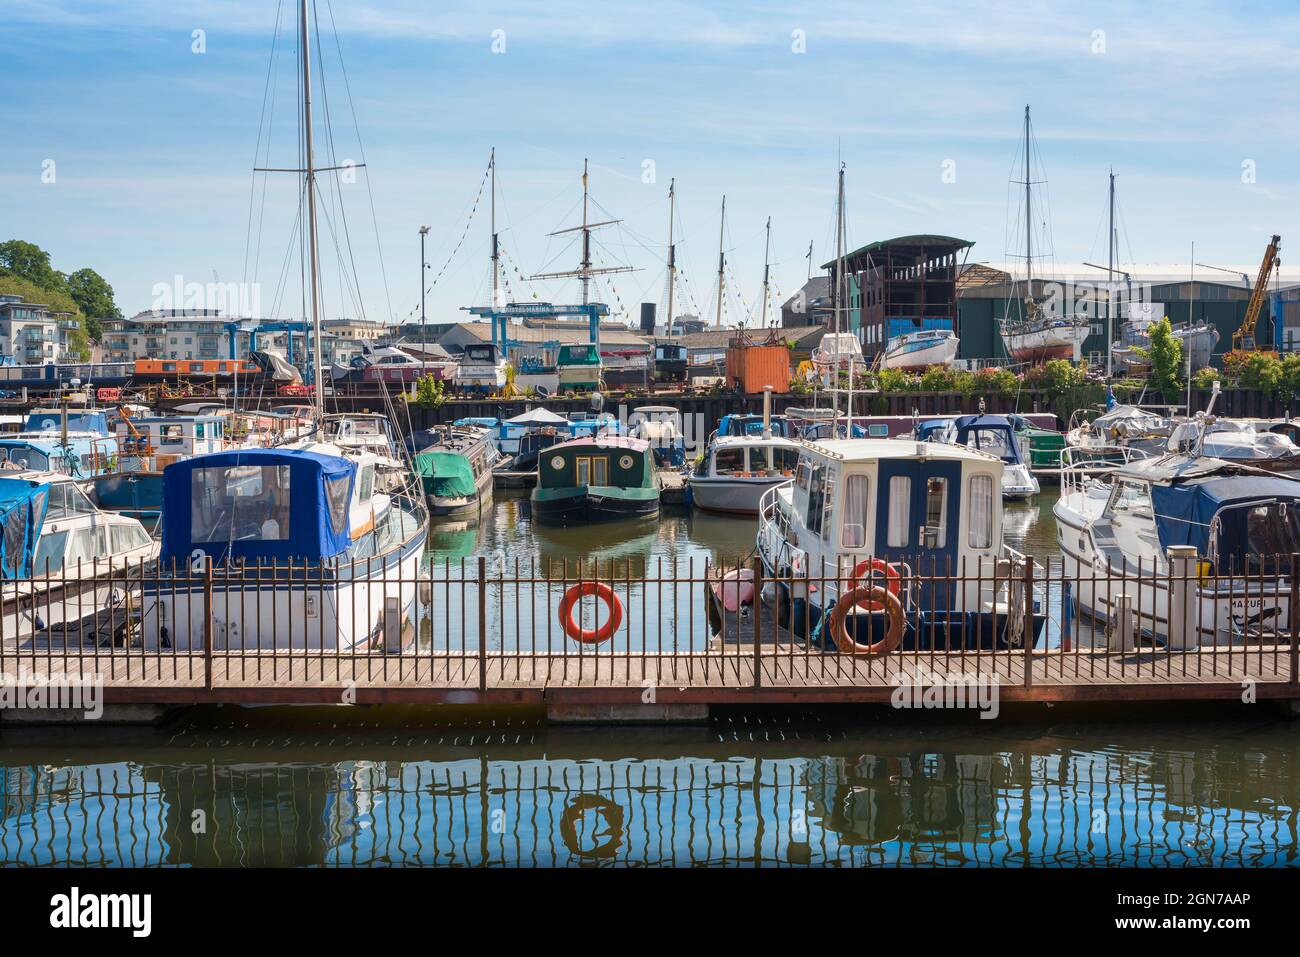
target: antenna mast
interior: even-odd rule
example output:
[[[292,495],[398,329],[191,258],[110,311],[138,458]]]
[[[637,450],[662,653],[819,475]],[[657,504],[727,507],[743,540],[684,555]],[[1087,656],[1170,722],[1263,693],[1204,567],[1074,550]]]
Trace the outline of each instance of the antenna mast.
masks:
[[[495,222],[496,189],[495,184],[495,148],[493,147],[491,153],[490,161],[491,177],[491,248],[492,270],[492,297],[491,302],[493,309],[499,309],[502,305],[499,301],[499,239]]]
[[[718,295],[716,309],[715,328],[721,328],[725,282],[724,276],[725,254],[723,247],[723,239],[725,227],[725,194],[722,198],[719,239]]]
[[[760,319],[760,327],[765,327],[767,323],[770,265],[769,267],[771,218],[769,215],[766,224],[765,259],[763,285],[763,300]]]
[[[1115,190],[1114,186],[1115,176],[1112,168],[1109,175],[1109,218],[1108,241],[1108,279],[1107,328],[1105,340],[1105,347],[1107,351],[1106,370],[1108,379],[1113,375],[1112,344],[1114,311],[1113,307],[1114,293],[1114,282],[1113,278],[1115,257],[1114,252],[1115,229],[1114,222]]]
[[[675,177],[670,182],[669,196],[670,204],[670,214],[668,252],[668,280],[667,303],[667,334],[670,339],[673,334],[673,314],[676,271],[674,235],[675,203]]]

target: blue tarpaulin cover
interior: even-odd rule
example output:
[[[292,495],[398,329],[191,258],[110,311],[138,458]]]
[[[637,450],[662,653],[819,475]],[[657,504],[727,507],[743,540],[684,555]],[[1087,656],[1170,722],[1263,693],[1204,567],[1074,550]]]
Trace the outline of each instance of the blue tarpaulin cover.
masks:
[[[162,540],[161,561],[189,562],[197,551],[209,555],[216,565],[228,559],[276,561],[317,561],[344,553],[351,545],[347,512],[356,473],[356,464],[342,457],[300,449],[245,449],[201,455],[169,465],[163,472]],[[277,538],[237,531],[224,540],[196,541],[192,525],[196,503],[195,472],[202,469],[271,468],[288,467],[290,488],[288,531]],[[223,498],[227,515],[240,509],[255,525],[264,517],[239,504],[239,488],[208,489],[215,515],[221,516]],[[338,509],[331,515],[331,493],[344,493],[341,523],[336,520]]]
[[[14,478],[0,478],[0,579],[29,578],[32,574],[32,560],[38,535],[45,516],[49,495],[49,484]]]
[[[1153,484],[1151,490],[1158,535],[1163,549],[1173,545],[1192,545],[1203,555],[1208,549],[1211,522],[1217,513],[1226,506],[1243,505],[1250,502],[1279,500],[1291,503],[1300,499],[1300,482],[1280,477],[1255,475],[1209,476],[1172,484]],[[1246,530],[1243,516],[1242,521],[1225,521],[1221,523],[1219,552],[1223,555],[1242,555],[1246,547]]]
[[[987,431],[1000,434],[1001,459],[1008,464],[1022,464],[1022,458],[1011,424],[1005,416],[995,415],[970,415],[957,418],[954,423],[957,432],[956,445],[970,445],[969,439],[973,434],[975,438],[974,448],[981,448],[979,433]]]

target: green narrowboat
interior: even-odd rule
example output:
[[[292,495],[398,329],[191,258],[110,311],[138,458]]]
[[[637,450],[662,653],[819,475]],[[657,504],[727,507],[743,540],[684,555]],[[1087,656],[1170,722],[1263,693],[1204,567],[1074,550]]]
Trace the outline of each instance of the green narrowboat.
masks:
[[[461,519],[477,517],[492,499],[493,487],[492,469],[499,455],[485,430],[450,430],[439,437],[439,442],[417,453],[413,460],[413,466],[424,492],[431,519]]]
[[[563,443],[548,448],[539,456],[537,484],[530,495],[533,518],[540,524],[565,526],[633,519],[653,519],[659,516],[661,483],[650,442],[623,437],[602,436]]]
[[[584,345],[565,345],[560,347],[556,364],[558,387],[561,393],[598,391],[601,387],[602,363],[598,348],[594,343]]]

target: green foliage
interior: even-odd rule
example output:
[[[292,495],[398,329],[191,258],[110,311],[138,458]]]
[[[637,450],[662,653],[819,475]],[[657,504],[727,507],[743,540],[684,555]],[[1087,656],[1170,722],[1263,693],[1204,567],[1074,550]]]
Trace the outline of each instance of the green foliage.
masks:
[[[86,330],[92,340],[99,341],[102,335],[101,319],[121,319],[122,315],[114,300],[114,293],[110,284],[94,270],[89,268],[82,268],[67,276],[67,286],[70,294],[86,318]]]
[[[901,393],[918,391],[920,387],[919,378],[902,370],[892,369],[882,369],[878,374],[878,381],[881,392],[888,393]]]
[[[49,254],[38,246],[30,242],[14,239],[0,243],[0,275],[13,276],[27,281],[44,290],[68,292],[66,278],[52,267]]]
[[[1171,325],[1167,317],[1152,323],[1149,330],[1150,344],[1148,352],[1151,364],[1151,384],[1169,401],[1176,400],[1182,389],[1182,362],[1183,356],[1182,343],[1172,333]]]
[[[961,373],[958,378],[958,389],[968,398],[1002,396],[1013,396],[1019,391],[1021,384],[1020,377],[1006,368],[994,367],[987,367],[972,373]]]
[[[959,383],[959,373],[944,366],[935,365],[928,368],[922,373],[920,380],[920,389],[924,392],[947,392],[956,391]]]
[[[1084,370],[1067,360],[1055,359],[1029,370],[1024,377],[1025,387],[1043,392],[1048,397],[1050,409],[1063,421],[1068,421],[1076,410],[1100,405],[1105,397],[1105,387],[1101,382],[1088,379]]]
[[[423,408],[439,408],[446,400],[446,394],[444,382],[431,374],[417,379],[416,388],[415,403]]]
[[[1245,361],[1237,384],[1242,388],[1257,389],[1275,395],[1281,388],[1283,381],[1283,365],[1277,357],[1263,352],[1252,352]]]
[[[1224,380],[1224,373],[1212,367],[1205,367],[1195,372],[1192,377],[1191,384],[1194,389],[1211,389],[1214,382],[1219,380],[1222,384]]]

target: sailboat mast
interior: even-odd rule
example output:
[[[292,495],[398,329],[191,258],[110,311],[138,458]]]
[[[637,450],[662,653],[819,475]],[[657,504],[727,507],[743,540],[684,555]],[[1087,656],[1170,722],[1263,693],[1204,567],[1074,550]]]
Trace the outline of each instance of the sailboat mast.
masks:
[[[1026,218],[1025,222],[1026,234],[1026,298],[1032,298],[1032,205],[1030,165],[1030,107],[1026,104],[1025,111],[1025,200]]]
[[[591,261],[590,256],[589,201],[588,174],[588,160],[584,157],[583,188],[582,257],[581,267],[582,303],[585,306],[589,304],[589,292]]]
[[[840,315],[846,304],[847,292],[845,253],[846,249],[844,163],[841,162],[838,176],[836,230],[836,260],[837,264],[835,306],[835,349],[832,377],[833,411],[838,416],[838,402],[841,343],[839,334],[842,330]],[[848,420],[846,437],[852,437],[852,397],[854,361],[850,352],[848,367],[849,385],[846,408]]]
[[[1109,217],[1108,240],[1108,280],[1107,325],[1105,344],[1107,359],[1107,377],[1110,378],[1113,372],[1112,345],[1114,311],[1113,307],[1114,291],[1114,241],[1115,237],[1114,224],[1114,206],[1115,198],[1114,181],[1115,177],[1112,168],[1109,175]]]
[[[300,0],[300,39],[302,54],[302,74],[305,162],[304,166],[305,186],[305,198],[308,214],[310,302],[312,326],[313,348],[306,350],[316,368],[310,371],[310,381],[313,386],[318,417],[324,417],[323,392],[319,381],[321,330],[320,326],[318,240],[315,195],[312,110],[311,103],[311,88],[308,0]]]
[[[495,148],[491,152],[490,162],[491,176],[491,241],[492,277],[492,297],[491,302],[494,310],[500,308],[499,297],[499,274],[500,270],[499,255],[499,240],[495,220],[496,193],[495,182]]]
[[[760,320],[760,327],[765,327],[767,323],[767,316],[769,289],[769,282],[770,268],[769,264],[770,254],[770,241],[771,219],[769,215],[766,224],[765,259],[763,285],[763,299]]]
[[[723,247],[725,226],[725,194],[722,199],[719,238],[719,256],[717,301],[715,321],[715,328],[721,328],[722,313],[725,284],[724,276],[725,254]]]
[[[676,271],[674,235],[675,203],[675,177],[670,182],[669,196],[670,204],[670,217],[668,237],[668,280],[667,303],[667,334],[670,339],[673,334],[673,317],[675,282]]]

